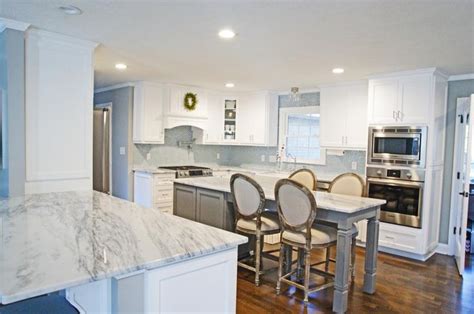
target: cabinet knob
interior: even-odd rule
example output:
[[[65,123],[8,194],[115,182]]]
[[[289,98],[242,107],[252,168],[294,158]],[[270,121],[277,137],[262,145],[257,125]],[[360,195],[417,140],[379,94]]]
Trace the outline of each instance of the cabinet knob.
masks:
[[[380,170],[379,170],[375,173],[377,173],[377,175],[381,176],[382,175],[382,171]]]

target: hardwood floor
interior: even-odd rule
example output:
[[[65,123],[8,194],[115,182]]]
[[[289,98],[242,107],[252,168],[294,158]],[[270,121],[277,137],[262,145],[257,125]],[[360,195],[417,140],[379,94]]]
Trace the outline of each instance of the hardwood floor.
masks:
[[[467,270],[463,281],[458,274],[453,257],[436,254],[424,263],[398,257],[379,252],[377,278],[377,291],[373,296],[362,293],[363,280],[364,248],[357,248],[355,288],[352,285],[349,295],[348,313],[474,313],[474,273],[472,269],[472,262],[467,262],[471,268]],[[239,268],[238,274],[237,305],[237,313],[304,313],[331,313],[333,288],[310,294],[309,306],[305,310],[302,291],[282,284],[282,293],[279,297],[275,294],[276,270],[263,276],[260,287],[254,287],[254,273]],[[315,262],[323,258],[323,251],[313,253],[312,258]],[[265,260],[264,265],[270,266],[277,265],[270,261]]]

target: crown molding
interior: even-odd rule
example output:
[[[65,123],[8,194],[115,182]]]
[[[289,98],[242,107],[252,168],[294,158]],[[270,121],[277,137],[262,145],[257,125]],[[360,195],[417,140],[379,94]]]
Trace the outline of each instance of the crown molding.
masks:
[[[138,82],[128,82],[124,83],[116,84],[108,86],[95,89],[94,88],[94,93],[99,93],[122,88],[127,87],[134,87],[136,86]]]
[[[98,43],[91,41],[77,38],[65,35],[36,28],[33,27],[27,31],[27,36],[41,38],[68,44],[72,45],[79,46],[91,49],[95,49],[98,45]]]
[[[6,28],[20,31],[25,31],[29,28],[31,24],[19,21],[3,18],[0,17],[0,33],[4,31]]]
[[[422,74],[429,74],[438,75],[446,79],[447,80],[448,79],[448,75],[440,71],[435,67],[430,67],[432,68],[425,68],[406,71],[393,72],[389,73],[384,73],[371,75],[366,78],[370,79],[374,79],[385,78],[403,76]]]
[[[448,81],[455,81],[466,80],[470,80],[474,79],[474,73],[469,73],[471,74],[454,75],[449,76]]]

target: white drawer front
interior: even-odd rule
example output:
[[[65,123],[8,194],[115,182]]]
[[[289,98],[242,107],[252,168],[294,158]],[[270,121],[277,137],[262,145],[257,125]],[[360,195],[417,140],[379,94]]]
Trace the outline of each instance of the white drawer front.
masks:
[[[173,182],[171,181],[157,181],[155,180],[154,186],[155,190],[162,190],[173,189]]]
[[[379,239],[379,245],[387,247],[401,250],[409,252],[417,252],[418,244],[416,236],[408,234],[402,234],[397,232],[384,230],[380,230]]]
[[[159,190],[154,192],[154,203],[171,202],[173,201],[173,190]]]
[[[174,214],[173,213],[173,202],[164,202],[160,203],[157,203],[153,206],[157,209],[164,213]]]

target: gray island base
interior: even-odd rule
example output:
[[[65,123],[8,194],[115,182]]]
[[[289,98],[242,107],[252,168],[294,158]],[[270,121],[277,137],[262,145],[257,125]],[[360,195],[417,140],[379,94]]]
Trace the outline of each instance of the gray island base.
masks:
[[[375,293],[376,283],[376,270],[378,246],[380,207],[386,202],[382,200],[333,194],[322,192],[314,192],[318,207],[316,219],[337,224],[338,229],[337,238],[337,247],[335,285],[333,299],[333,312],[345,312],[347,308],[349,285],[349,275],[352,235],[351,230],[352,224],[365,219],[368,220],[367,238],[365,258],[365,270],[363,291],[369,294]],[[233,224],[233,211],[229,177],[198,177],[194,178],[180,179],[175,180],[174,207],[174,214],[180,216],[231,231]],[[267,210],[275,210],[274,186],[278,178],[257,175],[253,177],[262,187],[265,193]],[[285,264],[290,265],[289,260]],[[286,256],[291,256],[287,252]]]
[[[245,237],[178,217],[143,208],[135,204],[97,192],[85,191],[29,195],[0,201],[0,303],[8,304],[51,292],[66,290],[66,299],[82,313],[153,312],[236,312],[237,246],[248,241]]]

